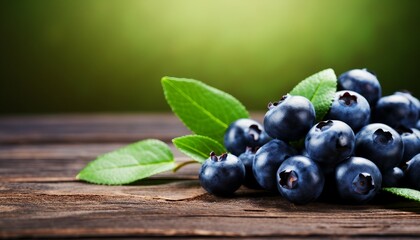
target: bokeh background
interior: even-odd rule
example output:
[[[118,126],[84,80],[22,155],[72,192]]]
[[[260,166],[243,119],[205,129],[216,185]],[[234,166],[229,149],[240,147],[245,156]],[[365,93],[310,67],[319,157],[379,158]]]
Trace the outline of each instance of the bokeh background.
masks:
[[[25,1],[13,0],[0,2],[0,114],[58,113],[67,112],[124,112],[169,111],[162,92],[160,80],[163,75],[194,78],[230,93],[241,101],[251,110],[265,110],[267,102],[276,100],[304,78],[325,68],[333,68],[338,75],[349,69],[366,67],[376,72],[382,84],[384,95],[399,89],[408,89],[420,98],[419,58],[420,54],[420,1],[356,0],[341,1],[331,0],[310,1],[296,0],[249,1],[241,0],[138,0],[50,0]]]

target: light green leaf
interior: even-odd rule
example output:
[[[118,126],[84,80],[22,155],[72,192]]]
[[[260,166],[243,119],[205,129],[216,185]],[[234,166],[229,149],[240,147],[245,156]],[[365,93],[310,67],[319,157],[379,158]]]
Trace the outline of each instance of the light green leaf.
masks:
[[[234,97],[224,92],[196,80],[171,77],[162,77],[162,85],[166,99],[172,110],[190,130],[196,134],[207,136],[223,144],[223,136],[229,124],[240,118],[249,118],[249,115],[244,106]]]
[[[292,95],[298,95],[303,96],[307,98],[311,101],[314,106],[316,113],[316,118],[318,121],[322,120],[329,110],[331,106],[336,90],[337,82],[337,77],[332,69],[326,69],[311,76],[307,78],[294,87],[290,93]]]
[[[199,135],[188,135],[187,136],[179,137],[172,140],[177,149],[178,149],[183,153],[195,160],[202,163],[209,157],[210,152],[215,152],[218,156],[227,151],[226,150],[223,145],[216,141],[208,137]]]
[[[420,202],[420,191],[415,190],[407,188],[398,188],[392,187],[394,188],[383,188],[382,190],[393,194],[399,196],[412,200]]]
[[[158,140],[150,139],[134,143],[109,153],[99,156],[93,161],[88,164],[76,177],[78,179],[97,184],[116,185],[127,184],[150,176],[161,172],[170,170],[175,167],[173,155],[168,145]]]

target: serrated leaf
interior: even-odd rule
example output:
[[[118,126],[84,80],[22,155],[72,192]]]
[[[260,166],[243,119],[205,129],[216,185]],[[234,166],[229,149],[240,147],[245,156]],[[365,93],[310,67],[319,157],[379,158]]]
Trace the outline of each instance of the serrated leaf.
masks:
[[[116,185],[127,184],[150,176],[161,172],[173,169],[175,166],[173,154],[167,144],[158,140],[150,139],[134,143],[109,153],[99,156],[93,161],[88,164],[76,177],[78,179],[97,184]]]
[[[197,80],[171,77],[162,77],[162,85],[166,99],[172,110],[191,131],[196,134],[210,137],[223,145],[223,139],[224,133],[230,123],[241,118],[249,118],[249,115],[244,106],[235,98],[229,94],[207,85]]]
[[[223,145],[216,141],[208,137],[199,135],[186,135],[188,136],[179,137],[172,140],[177,149],[178,149],[183,153],[195,160],[202,163],[209,157],[210,152],[214,152],[219,155],[227,151],[226,150]]]
[[[332,69],[326,69],[311,76],[307,78],[294,87],[290,93],[292,95],[298,95],[303,96],[307,98],[311,101],[314,106],[316,113],[316,117],[317,121],[322,120],[329,110],[331,106],[336,90],[337,84],[337,77]]]
[[[420,202],[420,191],[415,190],[407,188],[383,188],[382,190],[393,194],[399,196],[412,200]]]

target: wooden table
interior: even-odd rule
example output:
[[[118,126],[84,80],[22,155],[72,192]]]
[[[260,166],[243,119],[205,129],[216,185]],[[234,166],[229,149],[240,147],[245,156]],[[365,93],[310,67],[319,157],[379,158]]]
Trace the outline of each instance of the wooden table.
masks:
[[[381,195],[379,199],[369,205],[355,206],[318,202],[300,206],[289,203],[280,197],[269,193],[241,188],[233,198],[220,198],[207,194],[200,186],[197,180],[198,164],[189,165],[176,173],[166,172],[128,186],[102,186],[76,181],[74,177],[87,163],[98,155],[118,148],[128,143],[147,138],[156,138],[169,142],[174,137],[189,133],[173,114],[137,115],[59,115],[37,116],[0,116],[0,237],[5,238],[106,238],[161,237],[201,238],[212,237],[313,237],[317,238],[332,237],[405,237],[420,238],[420,204],[387,195]],[[174,149],[177,162],[189,160]],[[255,115],[257,119],[261,120],[261,115]]]

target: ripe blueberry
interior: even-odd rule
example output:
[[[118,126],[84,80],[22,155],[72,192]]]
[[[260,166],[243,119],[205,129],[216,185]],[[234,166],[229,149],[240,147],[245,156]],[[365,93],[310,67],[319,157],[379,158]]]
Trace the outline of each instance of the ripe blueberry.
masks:
[[[375,107],[376,103],[381,96],[382,92],[380,84],[377,78],[374,74],[370,72],[366,69],[355,69],[346,72],[340,75],[338,79],[338,90],[350,90],[356,92],[365,97],[371,107]]]
[[[373,121],[375,122],[387,124],[389,126],[395,128],[401,126],[409,127],[413,127],[417,124],[419,110],[416,107],[406,96],[393,94],[395,95],[386,96],[379,99],[377,103],[376,107],[373,112]]]
[[[397,95],[401,95],[404,96],[418,109],[419,113],[418,114],[420,119],[420,101],[409,92],[407,91],[398,91],[393,94]]]
[[[353,154],[355,143],[355,136],[349,125],[341,121],[335,120],[328,120],[326,121],[322,121],[315,125],[308,133],[305,140],[305,148],[309,157],[323,166],[335,166],[339,162],[349,157]]]
[[[246,150],[246,147],[259,147],[267,143],[270,139],[268,135],[265,132],[263,128],[259,123],[254,120],[250,119],[240,119],[230,124],[224,135],[224,145],[228,151],[236,156],[238,156]]]
[[[399,134],[393,129],[385,124],[376,123],[374,124],[370,124],[361,129],[356,136],[355,155],[369,159],[376,164],[381,171],[389,170],[399,165],[403,155],[403,143],[401,138]]]
[[[415,189],[420,190],[420,153],[416,155],[408,162],[407,163],[406,175],[409,185]]]
[[[400,168],[396,167],[395,168],[388,170],[382,173],[382,187],[400,187],[403,181],[404,177],[404,173]]]
[[[341,198],[352,203],[363,203],[367,202],[373,198],[379,190],[381,188],[382,176],[380,171],[374,163],[364,158],[358,157],[352,157],[347,160],[339,164],[336,168],[335,172],[336,184],[339,195]]]
[[[416,154],[420,153],[420,131],[414,128],[406,128],[402,126],[396,129],[398,133],[399,133],[403,142],[404,147],[402,161],[406,162],[416,155]]]
[[[225,196],[233,194],[242,184],[244,180],[245,176],[245,168],[242,162],[235,156],[231,154],[226,153],[220,156],[217,156],[212,152],[207,160],[203,164],[199,172],[199,178],[201,186],[208,192],[215,195]]]
[[[277,187],[282,196],[291,202],[299,204],[305,204],[315,200],[321,195],[325,181],[323,173],[316,163],[309,158],[302,156],[293,156],[284,161],[279,168],[277,172]]]
[[[279,167],[283,161],[292,156],[296,154],[295,150],[282,140],[274,139],[269,142],[258,149],[255,155],[253,163],[253,173],[259,185],[265,189],[271,191],[277,192],[277,188],[276,173]]]
[[[245,179],[243,185],[249,188],[254,189],[259,189],[263,188],[259,185],[254,176],[252,168],[253,162],[255,156],[256,150],[255,148],[247,147],[246,151],[239,156],[239,160],[241,160],[245,167]]]
[[[304,97],[300,96],[285,95],[279,102],[269,103],[268,110],[264,118],[264,126],[266,131],[269,136],[286,141],[291,141],[298,140],[304,137],[314,123],[315,119],[315,111],[311,102]]]
[[[325,118],[325,119],[329,119],[340,120],[347,124],[356,132],[369,123],[371,110],[369,104],[365,98],[361,95],[353,91],[338,91],[335,95],[334,99],[329,112]]]

